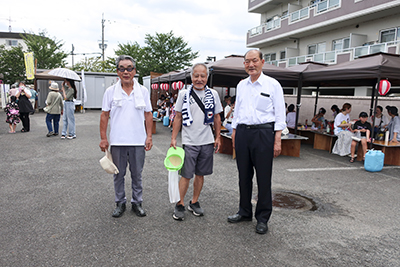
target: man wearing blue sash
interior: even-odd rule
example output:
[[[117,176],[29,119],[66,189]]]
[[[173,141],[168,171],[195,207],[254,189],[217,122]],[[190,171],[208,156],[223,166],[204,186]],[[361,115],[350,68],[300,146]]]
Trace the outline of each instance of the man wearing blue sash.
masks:
[[[182,126],[182,142],[185,152],[184,164],[181,170],[181,178],[179,182],[180,201],[176,204],[173,216],[175,220],[184,220],[185,214],[184,198],[189,187],[190,181],[194,175],[193,188],[193,196],[188,206],[188,210],[192,212],[195,216],[203,216],[204,213],[198,201],[204,181],[204,176],[212,174],[213,170],[213,152],[218,152],[220,144],[220,138],[221,120],[219,114],[223,110],[218,93],[214,90],[207,87],[208,69],[206,65],[202,63],[198,63],[193,66],[191,75],[192,81],[192,86],[187,90],[181,90],[178,96],[175,109],[176,113],[173,125],[173,130],[171,138],[171,146],[176,148],[177,143],[176,138]],[[214,124],[215,132],[215,141],[212,129],[212,124]]]

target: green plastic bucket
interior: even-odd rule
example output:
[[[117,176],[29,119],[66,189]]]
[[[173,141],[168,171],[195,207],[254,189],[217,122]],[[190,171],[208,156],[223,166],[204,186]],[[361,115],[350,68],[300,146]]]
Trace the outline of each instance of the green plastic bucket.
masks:
[[[176,150],[174,147],[170,147],[167,153],[167,155],[164,161],[165,168],[170,171],[176,171],[181,169],[183,165],[185,153],[183,149],[179,147],[176,147]]]

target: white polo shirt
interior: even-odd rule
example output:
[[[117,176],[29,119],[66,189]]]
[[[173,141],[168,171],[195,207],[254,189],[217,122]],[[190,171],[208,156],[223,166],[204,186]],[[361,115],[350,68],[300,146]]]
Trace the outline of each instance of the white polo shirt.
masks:
[[[140,87],[146,106],[144,109],[135,109],[134,89],[129,97],[124,90],[122,93],[123,98],[121,101],[121,106],[116,106],[113,100],[114,94],[114,86],[110,86],[104,93],[102,107],[102,111],[110,111],[110,123],[109,143],[113,146],[144,146],[146,138],[145,121],[144,112],[151,112],[152,110],[148,91],[145,87],[141,86]]]

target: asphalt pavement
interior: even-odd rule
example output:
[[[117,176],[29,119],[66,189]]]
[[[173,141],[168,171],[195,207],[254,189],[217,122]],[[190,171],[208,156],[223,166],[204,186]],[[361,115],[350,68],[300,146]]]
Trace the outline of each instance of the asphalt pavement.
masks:
[[[59,137],[46,137],[45,113],[39,112],[31,116],[31,132],[20,133],[21,124],[17,125],[17,134],[9,134],[4,111],[0,115],[0,200],[1,213],[0,234],[0,266],[400,266],[400,167],[386,166],[381,172],[371,173],[364,170],[361,162],[350,163],[348,158],[330,154],[326,151],[315,150],[309,145],[302,145],[300,158],[280,156],[274,160],[273,175],[273,192],[289,192],[306,197],[314,202],[316,210],[302,210],[275,208],[269,223],[269,232],[263,236],[255,233],[256,221],[231,224],[227,222],[227,217],[237,212],[239,199],[236,163],[230,155],[216,154],[214,158],[214,174],[207,177],[199,200],[206,215],[197,218],[187,211],[185,220],[181,222],[172,219],[174,204],[169,203],[168,190],[168,173],[163,164],[170,141],[170,129],[157,122],[157,133],[153,135],[153,148],[147,153],[143,174],[144,200],[143,204],[148,216],[141,218],[136,216],[127,204],[127,212],[120,218],[110,217],[115,206],[112,176],[101,169],[99,161],[103,154],[98,148],[100,110],[89,110],[84,113],[76,113],[77,138],[73,140],[63,140]],[[126,193],[130,195],[130,179],[126,180]],[[192,189],[191,185],[184,203],[189,202]]]

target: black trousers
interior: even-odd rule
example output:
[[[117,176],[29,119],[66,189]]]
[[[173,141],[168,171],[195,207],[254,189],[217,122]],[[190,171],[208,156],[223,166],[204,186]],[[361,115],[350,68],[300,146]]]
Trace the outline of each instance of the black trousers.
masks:
[[[239,215],[250,217],[253,215],[251,203],[254,171],[255,169],[258,188],[258,199],[255,212],[255,217],[257,221],[267,223],[272,213],[272,204],[271,181],[274,147],[275,133],[273,128],[267,129],[249,129],[237,126],[235,139],[236,161],[239,174],[239,188],[240,192]]]
[[[22,123],[23,128],[27,131],[30,131],[30,123],[29,112],[27,113],[20,113],[20,119]]]

